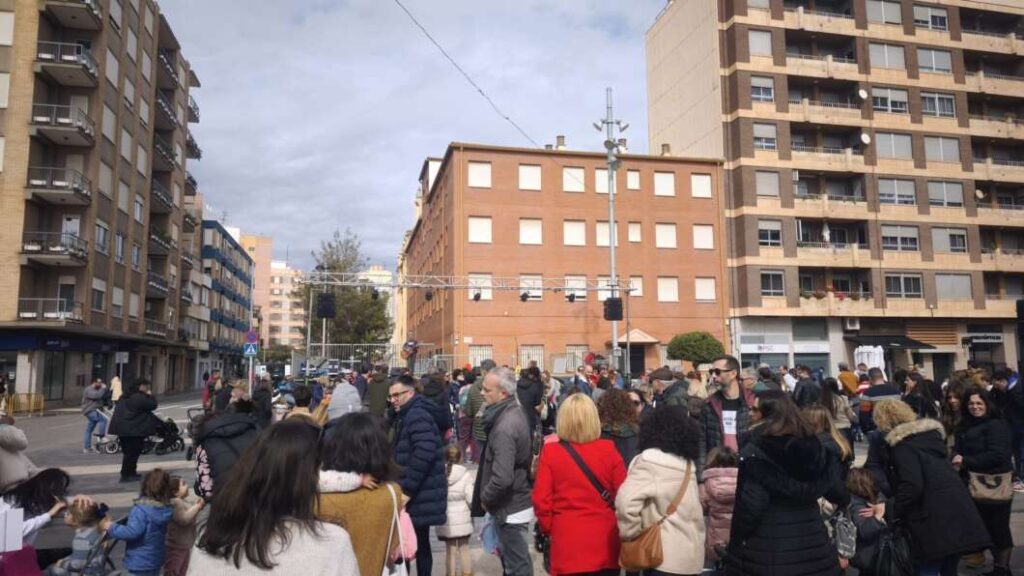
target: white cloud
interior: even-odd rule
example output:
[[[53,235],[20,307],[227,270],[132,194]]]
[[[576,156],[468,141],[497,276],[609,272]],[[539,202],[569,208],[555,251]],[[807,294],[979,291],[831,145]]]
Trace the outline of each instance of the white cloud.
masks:
[[[308,268],[310,251],[337,228],[351,227],[362,239],[365,252],[374,261],[392,268],[404,231],[412,225],[412,203],[423,158],[442,154],[451,140],[527,147],[529,143],[491,109],[391,0],[204,0],[162,0],[160,4],[203,86],[193,93],[202,110],[202,122],[192,128],[204,152],[204,160],[189,164],[210,204],[228,213],[229,223],[247,231],[274,236],[276,257],[287,251],[295,264]],[[633,152],[646,152],[646,112],[643,38],[664,0],[567,0],[403,0],[408,8],[500,107],[540,144],[552,142],[556,134],[566,134],[571,148],[600,150],[602,139],[590,125],[604,114],[605,86],[615,88],[616,115],[632,125],[627,135]]]

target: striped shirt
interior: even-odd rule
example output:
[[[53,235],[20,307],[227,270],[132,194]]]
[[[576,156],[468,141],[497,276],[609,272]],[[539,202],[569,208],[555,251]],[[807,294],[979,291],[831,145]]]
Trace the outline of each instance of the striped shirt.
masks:
[[[99,545],[102,535],[96,527],[83,527],[76,530],[71,546],[72,552],[65,562],[65,568],[80,572],[85,576],[102,576],[105,572],[104,568],[105,558],[101,550],[93,556],[91,562],[86,566],[91,551]]]

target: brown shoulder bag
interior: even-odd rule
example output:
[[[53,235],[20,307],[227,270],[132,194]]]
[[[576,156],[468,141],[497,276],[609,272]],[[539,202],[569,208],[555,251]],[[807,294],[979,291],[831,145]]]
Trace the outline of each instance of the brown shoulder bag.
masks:
[[[683,484],[664,515],[657,522],[643,530],[637,537],[631,540],[621,542],[620,553],[620,566],[625,570],[630,572],[656,568],[664,562],[664,557],[661,536],[661,524],[676,512],[688,488],[692,471],[692,462],[687,461]]]

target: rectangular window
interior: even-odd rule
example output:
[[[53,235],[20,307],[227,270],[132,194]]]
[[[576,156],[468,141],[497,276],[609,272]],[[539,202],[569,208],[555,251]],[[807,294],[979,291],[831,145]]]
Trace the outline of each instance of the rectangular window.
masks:
[[[583,168],[579,167],[563,167],[562,173],[563,185],[563,191],[568,192],[581,193],[585,191],[584,178],[585,180],[585,172]]]
[[[102,118],[102,135],[113,143],[116,139],[116,133],[117,117],[115,112],[104,103]]]
[[[907,90],[881,87],[872,87],[872,94],[873,110],[881,112],[907,114],[909,111]]]
[[[694,249],[707,250],[713,250],[715,246],[714,237],[714,229],[713,225],[693,224],[693,245]]]
[[[883,204],[906,205],[916,205],[916,194],[915,183],[911,180],[902,180],[896,179],[880,178],[878,183],[879,185],[879,201]]]
[[[96,311],[102,312],[106,309],[105,305],[106,301],[106,282],[98,278],[93,278],[92,283],[92,289],[91,308]]]
[[[143,76],[147,82],[151,81],[152,67],[152,59],[150,55],[143,49],[141,56],[141,63],[140,67]]]
[[[139,173],[146,176],[148,169],[148,155],[145,147],[140,143],[137,148],[136,163],[136,168]]]
[[[657,277],[657,297],[659,302],[679,302],[678,285],[678,277]]]
[[[134,108],[135,94],[135,85],[130,79],[126,77],[124,84],[123,90],[123,94],[125,102],[129,109]]]
[[[119,62],[116,55],[108,49],[106,57],[105,75],[107,79],[115,88],[115,91],[119,86]]]
[[[543,284],[543,280],[541,275],[520,275],[520,294],[524,293],[528,294],[528,300],[540,301],[543,297],[543,292],[542,288]]]
[[[972,297],[971,276],[966,274],[936,274],[936,293],[939,300],[970,300]]]
[[[899,1],[885,0],[867,0],[867,9],[868,19],[870,22],[891,24],[902,24],[901,7]]]
[[[122,128],[120,146],[120,153],[123,158],[130,163],[132,158],[133,143],[131,134],[126,128]]]
[[[123,181],[119,181],[117,202],[119,210],[127,214],[129,211],[129,202],[131,195],[129,185]]]
[[[758,30],[748,30],[748,37],[750,55],[755,55],[772,56],[772,35],[770,31]]]
[[[142,95],[139,100],[139,119],[142,125],[148,127],[149,123],[150,107],[145,95]]]
[[[775,124],[753,123],[753,141],[755,150],[777,150],[777,128]]]
[[[122,21],[123,9],[121,0],[111,0],[109,6],[109,17],[112,24],[114,24],[115,28],[119,30],[122,25]]]
[[[585,221],[571,220],[565,220],[563,223],[563,244],[566,246],[586,246],[586,228]]]
[[[468,172],[467,183],[469,187],[478,188],[491,188],[491,164],[488,162],[468,162]]]
[[[610,233],[614,234],[616,245],[618,247],[617,236],[617,226],[613,232],[610,231],[609,223],[606,221],[598,221],[596,224],[596,245],[600,247],[609,247],[610,238],[609,240]]]
[[[124,250],[125,236],[119,232],[115,234],[115,261],[119,263],[124,263]]]
[[[578,275],[567,275],[565,278],[565,292],[566,296],[573,295],[576,301],[586,300],[587,294],[586,286],[587,286],[586,276]]]
[[[876,134],[877,152],[880,158],[912,159],[912,139],[910,135],[906,134],[887,133],[881,132]]]
[[[480,295],[479,300],[492,300],[492,274],[469,274],[467,278],[470,287],[468,290],[468,298],[472,300],[476,299],[476,293]]]
[[[779,182],[780,180],[779,173],[767,171],[757,171],[755,175],[756,196],[775,197],[779,197]]]
[[[943,31],[948,30],[948,13],[946,9],[942,8],[928,6],[914,5],[914,26]]]
[[[134,217],[137,222],[143,223],[145,218],[145,205],[143,197],[137,194],[136,193],[134,204]]]
[[[691,174],[691,198],[712,198],[712,179],[710,174]]]
[[[537,165],[519,165],[519,190],[537,191],[541,191],[542,175],[541,166]]]
[[[660,223],[655,225],[655,240],[657,248],[666,248],[673,249],[677,248],[677,235],[676,224],[668,223]]]
[[[524,218],[519,220],[519,243],[522,245],[543,245],[543,228],[541,219],[526,219]]]
[[[139,313],[140,298],[139,294],[131,293],[129,296],[129,318],[137,318]]]
[[[768,271],[762,271],[760,275],[761,283],[761,296],[778,297],[785,296],[784,283],[784,273],[781,271],[770,270]]]
[[[127,32],[127,36],[126,49],[128,58],[133,62],[135,62],[137,58],[138,44],[138,40],[137,36],[133,30],[129,29]]]
[[[872,67],[880,68],[905,69],[905,59],[904,48],[901,46],[888,44],[872,43],[869,46],[870,61]]]
[[[132,255],[132,268],[136,271],[140,271],[141,257],[141,247],[137,244],[133,243],[131,257]]]
[[[699,278],[695,278],[695,298],[697,302],[715,302],[717,298],[716,291],[716,279],[712,277],[710,278]]]
[[[936,227],[932,229],[933,251],[937,253],[967,253],[967,233],[966,229],[954,228]]]
[[[627,170],[627,190],[640,190],[640,171],[636,170]]]
[[[594,170],[595,186],[595,192],[599,194],[608,194],[609,190],[608,181],[608,170],[603,168],[599,168]]]
[[[951,52],[944,50],[939,50],[927,48],[918,48],[918,65],[920,70],[926,72],[941,73],[948,74],[952,72]]]
[[[654,195],[668,197],[676,195],[675,182],[675,173],[671,172],[654,172]]]
[[[951,162],[960,162],[960,140],[956,138],[933,136],[925,136],[925,146],[926,158],[928,161]]]
[[[640,243],[642,240],[642,227],[641,223],[637,222],[628,222],[628,241],[632,243]]]
[[[632,297],[643,297],[643,277],[639,276],[632,276],[629,280],[630,286],[629,284],[630,289],[629,296]]]
[[[751,90],[752,100],[756,102],[774,102],[775,98],[774,93],[774,77],[751,76]]]
[[[117,318],[121,318],[123,314],[124,293],[122,288],[115,286],[112,288],[111,301],[111,315]]]
[[[490,217],[468,217],[468,242],[473,243],[481,243],[490,244],[492,241],[492,223]]]
[[[782,222],[778,220],[758,220],[758,240],[760,246],[764,246],[777,247],[782,246]]]
[[[933,206],[960,207],[964,205],[963,194],[963,184],[959,182],[935,181],[929,181],[928,186],[929,204]]]
[[[95,232],[94,243],[97,251],[104,254],[108,254],[108,243],[109,227],[104,222],[97,221],[95,225]]]
[[[900,251],[918,251],[919,247],[918,236],[918,228],[914,226],[884,225],[881,228],[882,246],[883,250]]]
[[[928,92],[921,92],[922,106],[922,114],[926,115],[951,118],[956,117],[955,106],[955,100],[954,95]]]
[[[101,161],[99,172],[99,179],[98,188],[101,193],[109,197],[113,197],[114,190],[113,185],[113,170],[109,165]]]

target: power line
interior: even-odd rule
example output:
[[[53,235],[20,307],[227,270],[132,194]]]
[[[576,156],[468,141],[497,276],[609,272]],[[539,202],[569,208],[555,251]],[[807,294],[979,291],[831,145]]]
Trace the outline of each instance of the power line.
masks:
[[[453,58],[416,18],[400,0],[394,0],[397,5],[402,9],[411,20],[423,33],[430,41],[478,93],[486,100],[496,113],[510,124],[525,138],[538,149],[542,147],[532,138],[508,115],[503,112],[492,99]]]

